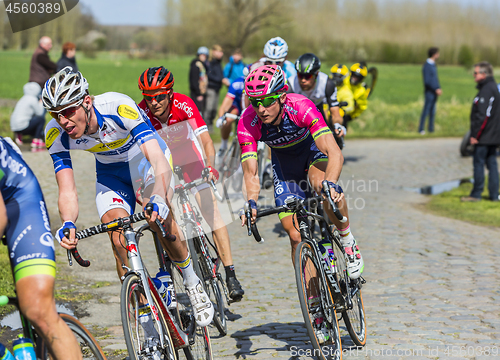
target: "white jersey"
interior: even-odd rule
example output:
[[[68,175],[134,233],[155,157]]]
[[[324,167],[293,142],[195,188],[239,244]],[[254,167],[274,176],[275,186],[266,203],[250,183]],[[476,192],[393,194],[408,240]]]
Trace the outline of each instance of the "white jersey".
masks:
[[[99,128],[95,134],[89,135],[84,135],[78,139],[71,139],[54,118],[49,122],[45,129],[46,139],[46,145],[53,160],[55,172],[72,167],[69,149],[85,150],[93,153],[97,161],[102,164],[109,164],[126,163],[141,152],[139,146],[149,140],[156,138],[163,150],[167,147],[148,123],[147,117],[131,98],[121,93],[108,92],[95,97],[93,104]]]
[[[288,82],[291,87],[288,91],[289,92],[300,94],[305,96],[312,101],[317,107],[323,104],[328,104],[329,108],[330,107],[338,106],[337,93],[337,87],[332,88],[332,94],[326,94],[331,91],[327,91],[328,75],[320,71],[316,79],[315,87],[309,91],[305,91],[301,89],[299,82],[298,76],[294,75],[290,78]]]

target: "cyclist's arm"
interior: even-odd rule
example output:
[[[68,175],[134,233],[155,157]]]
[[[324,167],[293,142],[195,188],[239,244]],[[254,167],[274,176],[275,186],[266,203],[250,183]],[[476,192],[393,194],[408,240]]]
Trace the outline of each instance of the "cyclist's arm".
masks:
[[[337,123],[342,124],[343,122],[343,120],[341,116],[340,117],[339,107],[337,106],[333,106],[335,107],[330,107],[330,114],[332,119],[332,123]]]
[[[153,189],[151,195],[155,194],[160,195],[162,199],[166,199],[167,192],[168,190],[172,175],[170,164],[168,162],[156,139],[152,139],[143,143],[140,148],[142,152],[153,168],[155,177],[155,181]]]
[[[230,98],[232,97],[226,95],[224,98],[222,103],[220,107],[219,108],[218,115],[219,117],[223,116],[226,112],[228,112],[231,107],[234,100],[234,98]]]
[[[246,197],[247,201],[252,199],[257,202],[260,191],[260,184],[258,174],[258,165],[257,160],[252,158],[247,160],[242,163],[242,167],[244,175],[244,179],[246,188]]]
[[[70,221],[75,223],[78,217],[79,212],[77,191],[75,182],[74,177],[73,169],[69,167],[60,170],[55,174],[58,187],[59,191],[58,198],[58,204],[59,212],[62,223],[66,221]]]
[[[7,212],[3,198],[3,197],[0,191],[0,237],[2,237],[6,228],[8,220],[7,217]],[[1,169],[0,171],[1,173]]]
[[[210,136],[208,131],[204,131],[199,135],[206,157],[206,166],[212,166],[212,160],[214,159],[215,155],[215,150],[213,142]]]
[[[319,150],[328,157],[328,161],[327,168],[325,172],[325,180],[331,181],[337,184],[341,172],[344,159],[342,153],[335,140],[332,134],[330,132],[316,138],[315,143]]]

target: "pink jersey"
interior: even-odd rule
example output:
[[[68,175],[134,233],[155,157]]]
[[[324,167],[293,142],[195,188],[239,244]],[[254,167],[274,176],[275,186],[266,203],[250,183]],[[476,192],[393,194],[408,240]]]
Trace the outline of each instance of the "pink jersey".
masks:
[[[246,108],[241,117],[238,126],[238,140],[240,144],[242,154],[241,157],[242,162],[251,158],[257,159],[257,141],[263,141],[269,146],[278,154],[281,152],[298,154],[309,149],[309,145],[318,138],[323,135],[331,133],[322,116],[312,101],[302,95],[296,94],[287,94],[286,100],[283,106],[284,110],[282,120],[278,126],[264,124],[258,117],[252,106]]]

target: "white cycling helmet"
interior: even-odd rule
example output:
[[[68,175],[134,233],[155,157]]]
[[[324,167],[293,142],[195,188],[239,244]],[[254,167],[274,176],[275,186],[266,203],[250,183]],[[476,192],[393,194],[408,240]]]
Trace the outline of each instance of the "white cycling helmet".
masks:
[[[277,61],[284,61],[287,55],[288,51],[288,47],[286,41],[280,37],[274,37],[266,43],[263,51],[265,56],[270,60]]]
[[[43,106],[48,110],[63,106],[69,105],[84,98],[84,96],[88,94],[88,83],[87,81],[80,72],[73,72],[71,67],[67,66],[46,81],[42,93]]]

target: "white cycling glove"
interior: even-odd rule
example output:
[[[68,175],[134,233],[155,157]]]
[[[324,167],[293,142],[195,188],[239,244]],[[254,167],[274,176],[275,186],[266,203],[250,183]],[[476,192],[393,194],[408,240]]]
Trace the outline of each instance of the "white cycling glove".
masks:
[[[346,133],[346,128],[342,125],[338,123],[334,123],[334,127],[336,131],[338,130],[342,130],[345,135]]]
[[[219,128],[223,126],[225,122],[225,116],[223,116],[219,117],[216,121],[216,127]]]
[[[150,198],[149,202],[153,204],[153,211],[156,211],[158,214],[162,219],[166,219],[168,216],[170,210],[164,199],[159,195],[154,195]]]

